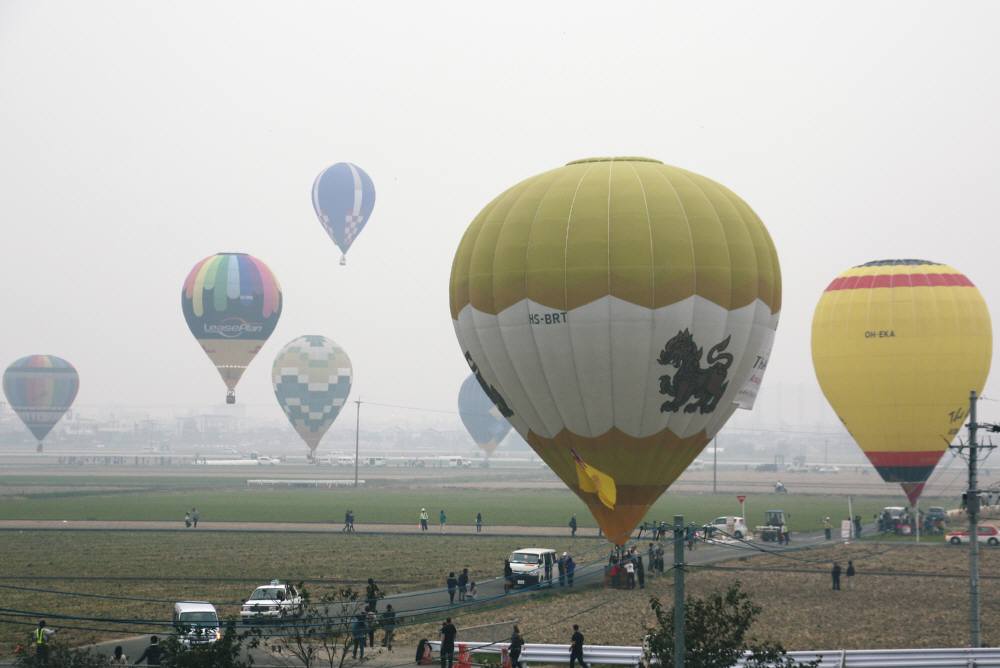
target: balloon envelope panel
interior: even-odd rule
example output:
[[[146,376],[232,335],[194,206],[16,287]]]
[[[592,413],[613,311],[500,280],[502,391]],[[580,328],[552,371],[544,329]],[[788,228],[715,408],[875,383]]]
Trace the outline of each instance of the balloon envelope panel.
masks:
[[[464,425],[476,443],[490,456],[510,430],[511,426],[490,399],[479,384],[474,375],[469,375],[461,386],[458,399],[459,414]]]
[[[248,254],[236,253],[221,253],[204,259],[195,265],[185,280],[181,297],[183,314],[191,332],[215,366],[229,389],[233,390],[247,367],[273,331],[280,317],[282,306],[282,296],[279,284],[270,269],[260,260]]]
[[[845,271],[830,283],[817,304],[812,327],[812,353],[817,378],[830,404],[885,481],[901,483],[912,504],[916,502],[928,477],[966,420],[969,390],[983,390],[993,354],[990,316],[982,296],[968,278],[950,266],[925,261],[904,259],[871,262]]]
[[[278,354],[272,366],[272,379],[275,396],[293,427],[313,452],[323,436],[335,420],[346,403],[352,385],[352,365],[347,353],[334,342],[322,336],[311,335],[297,338],[285,346]]]
[[[343,253],[347,252],[366,224],[373,210],[375,202],[375,189],[371,178],[363,169],[351,163],[336,163],[319,174],[313,183],[312,198],[315,212],[326,232]]]
[[[75,399],[79,388],[79,377],[75,368],[64,359],[51,355],[32,355],[18,359],[7,368],[3,377],[3,390],[11,407],[39,442],[43,440],[70,407]]]
[[[705,177],[651,160],[627,158],[582,160],[525,180],[494,199],[471,223],[457,250],[451,277],[451,314],[464,355],[492,401],[540,456],[587,504],[611,540],[623,542],[653,502],[689,464],[747,396],[752,398],[769,355],[780,307],[780,273],[776,253],[766,229],[748,205],[729,190]],[[603,506],[594,495],[581,490],[572,452],[616,481],[618,498],[614,510]]]

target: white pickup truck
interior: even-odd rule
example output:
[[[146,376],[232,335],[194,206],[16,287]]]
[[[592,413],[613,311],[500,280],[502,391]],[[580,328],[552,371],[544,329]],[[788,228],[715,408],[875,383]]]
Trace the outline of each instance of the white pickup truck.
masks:
[[[281,583],[277,580],[272,580],[269,584],[257,587],[248,599],[243,604],[240,611],[241,622],[247,624],[278,620],[282,618],[297,616],[302,612],[303,600],[293,585]]]

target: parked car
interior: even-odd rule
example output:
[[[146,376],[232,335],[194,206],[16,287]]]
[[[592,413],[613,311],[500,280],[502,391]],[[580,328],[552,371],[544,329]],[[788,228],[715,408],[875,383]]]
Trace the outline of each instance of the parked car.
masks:
[[[720,537],[731,537],[737,539],[743,539],[749,535],[749,531],[745,522],[744,518],[733,516],[722,516],[714,519],[710,522],[702,527],[705,538],[713,538],[717,532],[724,532]]]
[[[172,620],[175,632],[180,643],[188,647],[216,642],[221,636],[221,629],[217,612],[213,605],[204,601],[182,601],[174,604]]]
[[[991,546],[996,546],[1000,545],[1000,529],[992,525],[978,525],[977,531],[978,542],[987,544]],[[970,542],[968,529],[950,531],[945,534],[945,539],[949,544],[957,545]]]
[[[539,584],[546,580],[546,571],[549,575],[548,582],[551,585],[551,575],[555,568],[557,557],[555,550],[544,548],[522,548],[511,553],[509,557],[515,587],[523,587]]]
[[[272,580],[269,584],[257,587],[251,595],[243,604],[240,611],[241,620],[244,624],[272,621],[282,618],[297,615],[302,612],[303,602],[302,598],[293,585],[281,583],[277,580]]]

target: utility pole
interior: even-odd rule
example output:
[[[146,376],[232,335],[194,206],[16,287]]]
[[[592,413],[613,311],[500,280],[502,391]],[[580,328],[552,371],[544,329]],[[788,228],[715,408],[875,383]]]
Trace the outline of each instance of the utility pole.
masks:
[[[684,592],[685,528],[683,515],[674,515],[674,570],[673,574],[674,580],[674,668],[683,668],[685,660],[685,625]]]
[[[717,436],[713,440],[713,494],[717,494]]]
[[[970,394],[969,421],[969,455],[968,486],[966,504],[969,520],[970,556],[970,643],[973,648],[981,647],[980,599],[979,592],[979,556],[978,523],[979,500],[977,485],[977,463],[978,455],[977,432],[978,428],[977,419],[977,394],[974,389]]]
[[[978,468],[979,450],[984,449],[991,450],[996,446],[990,445],[980,445],[977,440],[980,428],[995,433],[1000,431],[1000,424],[988,423],[977,423],[977,404],[979,398],[976,391],[972,390],[969,397],[969,421],[968,425],[969,439],[968,445],[949,446],[964,454],[964,449],[968,447],[968,488],[965,494],[965,505],[969,520],[970,551],[969,556],[969,577],[970,607],[969,614],[970,636],[970,646],[976,648],[981,647],[981,619],[980,610],[978,517],[980,510],[980,500],[978,486]]]
[[[359,458],[359,445],[360,423],[360,409],[362,402],[359,397],[359,399],[355,401],[357,407],[356,420],[356,440],[355,465],[354,486],[357,488],[359,484],[358,476]]]

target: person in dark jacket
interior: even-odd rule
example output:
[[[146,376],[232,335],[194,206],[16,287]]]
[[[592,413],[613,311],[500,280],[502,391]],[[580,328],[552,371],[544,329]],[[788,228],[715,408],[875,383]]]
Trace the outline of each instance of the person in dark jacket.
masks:
[[[579,631],[579,625],[573,624],[573,633],[571,638],[570,653],[570,668],[574,668],[576,661],[580,663],[581,668],[587,668],[587,665],[584,661],[583,654],[584,638],[583,634]]]
[[[465,601],[468,587],[469,579],[468,569],[464,568],[457,578],[459,601]]]
[[[390,652],[392,649],[392,642],[397,622],[396,613],[390,603],[382,614],[380,620],[381,625],[384,631],[382,646],[387,648]]]
[[[452,622],[451,618],[447,618],[442,626],[440,630],[441,639],[440,652],[440,662],[441,668],[452,668],[454,661],[454,645],[457,634],[457,629]]]
[[[509,559],[505,559],[504,566],[504,593],[510,592],[513,588],[513,572],[510,563]]]
[[[569,587],[573,587],[575,569],[576,565],[571,555],[567,557],[565,566],[568,585]]]
[[[377,602],[381,595],[380,589],[375,582],[373,578],[368,578],[366,590],[366,602],[369,608],[373,611],[377,611]]]
[[[565,562],[567,555],[566,551],[557,559],[557,570],[559,583],[560,587],[565,586]]]
[[[577,530],[577,522],[575,514],[570,517],[569,526],[571,530],[571,537],[575,537]]]
[[[832,577],[832,587],[834,591],[838,591],[841,589],[840,586],[841,568],[838,562],[834,562],[831,573]]]
[[[364,654],[367,631],[367,620],[365,612],[361,612],[356,615],[351,627],[351,631],[353,642],[353,658],[357,658],[360,650],[360,659],[364,660]]]
[[[856,573],[856,571],[852,560],[849,560],[848,563],[845,574],[846,574],[847,581],[846,582],[848,591],[852,589],[852,580]]]
[[[454,604],[455,595],[458,587],[458,581],[456,577],[454,572],[450,572],[446,580],[446,584],[449,597],[450,604]]]
[[[145,661],[151,666],[160,666],[165,653],[163,646],[159,645],[157,636],[153,635],[150,639],[150,643],[145,649],[138,659],[136,659],[135,664],[139,664]]]
[[[521,654],[524,643],[523,638],[517,625],[514,625],[509,645],[509,655],[511,664],[511,668],[523,668],[520,662],[519,658]]]
[[[642,556],[635,552],[636,575],[639,588],[644,590],[645,580],[645,569]]]
[[[475,520],[476,526],[476,532],[481,534],[483,521],[481,512],[477,512]]]

